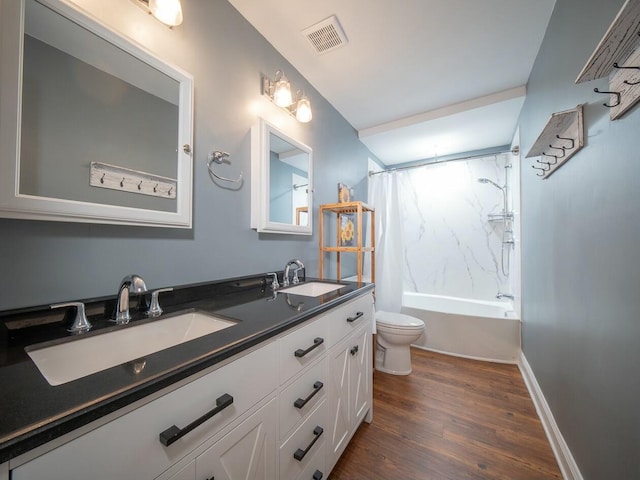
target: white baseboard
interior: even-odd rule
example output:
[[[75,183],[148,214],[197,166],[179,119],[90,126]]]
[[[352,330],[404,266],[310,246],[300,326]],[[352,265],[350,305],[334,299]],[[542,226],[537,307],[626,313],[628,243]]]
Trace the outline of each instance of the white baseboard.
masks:
[[[525,383],[535,406],[537,412],[549,441],[562,474],[565,480],[584,480],[575,461],[561,433],[548,404],[529,364],[523,352],[521,352],[518,364]]]

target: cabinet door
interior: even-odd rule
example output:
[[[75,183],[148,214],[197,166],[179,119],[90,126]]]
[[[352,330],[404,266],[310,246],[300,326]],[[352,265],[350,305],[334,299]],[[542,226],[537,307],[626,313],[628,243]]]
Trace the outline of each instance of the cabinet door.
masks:
[[[276,423],[277,415],[276,400],[273,399],[226,435],[203,453],[196,458],[196,479],[237,480],[273,480],[276,476],[276,458],[277,454],[276,439]]]
[[[355,429],[368,410],[371,404],[372,389],[371,380],[371,365],[372,361],[371,344],[372,340],[368,327],[354,334],[349,351],[351,358],[350,364],[349,385],[349,406],[351,427]]]
[[[335,463],[344,449],[349,438],[350,428],[349,388],[350,358],[349,348],[350,342],[350,338],[331,349],[329,358],[330,364],[330,388],[328,392],[329,399],[328,403],[329,413],[329,430],[327,453],[327,463],[328,471],[332,469]]]

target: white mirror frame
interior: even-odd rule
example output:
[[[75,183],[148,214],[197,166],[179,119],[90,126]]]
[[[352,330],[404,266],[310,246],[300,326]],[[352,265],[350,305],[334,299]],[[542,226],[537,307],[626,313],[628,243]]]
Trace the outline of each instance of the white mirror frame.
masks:
[[[179,116],[177,166],[177,212],[170,212],[86,202],[21,194],[19,190],[20,168],[20,141],[23,43],[25,12],[25,0],[0,1],[0,31],[2,35],[0,46],[0,141],[1,146],[0,157],[0,217],[26,219],[182,228],[192,228],[192,195],[193,173],[192,161],[193,101],[193,77],[179,68],[169,64],[88,14],[79,10],[67,0],[37,0],[41,3],[179,82]]]
[[[313,177],[312,173],[313,167],[313,155],[310,147],[286,134],[273,125],[261,118],[258,123],[252,128],[251,139],[251,227],[261,233],[272,233],[306,235],[312,235],[313,231],[312,223],[313,213]],[[274,134],[304,152],[308,154],[309,160],[308,181],[309,185],[308,200],[309,212],[307,225],[299,225],[274,222],[270,221],[270,166],[269,157],[270,147],[269,140],[270,134]]]

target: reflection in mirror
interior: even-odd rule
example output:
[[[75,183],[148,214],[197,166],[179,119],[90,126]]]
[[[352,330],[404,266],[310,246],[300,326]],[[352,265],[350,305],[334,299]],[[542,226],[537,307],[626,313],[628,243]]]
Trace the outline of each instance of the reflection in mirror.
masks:
[[[269,168],[270,174],[270,197],[269,220],[272,222],[308,226],[308,215],[301,212],[308,212],[308,154],[271,132],[269,136],[270,154],[270,164]]]
[[[252,130],[252,205],[251,226],[260,232],[312,235],[312,218],[310,214],[312,205],[312,151],[309,147],[279,130],[274,126],[262,119]]]
[[[189,146],[192,142],[192,79],[190,75],[166,63],[66,2],[58,0],[20,0],[13,2],[0,2],[0,24],[8,40],[3,51],[0,91],[0,113],[7,126],[16,123],[14,133],[1,137],[15,139],[1,152],[3,168],[7,168],[9,178],[0,179],[0,215],[15,218],[182,227],[191,227],[191,197],[192,169]]]

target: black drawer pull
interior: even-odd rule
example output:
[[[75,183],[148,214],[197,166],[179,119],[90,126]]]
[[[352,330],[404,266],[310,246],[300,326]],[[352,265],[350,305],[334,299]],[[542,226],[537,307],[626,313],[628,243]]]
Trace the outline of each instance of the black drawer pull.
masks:
[[[322,480],[323,476],[323,474],[321,471],[317,470],[313,473],[312,480]]]
[[[363,316],[365,314],[362,312],[357,312],[355,316],[347,318],[347,322],[351,323],[357,320]]]
[[[353,356],[357,353],[359,349],[358,345],[356,345],[352,347],[350,351],[351,355]]]
[[[294,458],[299,461],[302,461],[303,459],[323,433],[323,428],[319,426],[316,426],[313,431],[314,438],[305,450],[297,449],[294,454]]]
[[[164,446],[169,446],[193,430],[206,421],[232,404],[234,400],[232,396],[226,393],[216,399],[216,407],[191,423],[185,427],[181,429],[174,425],[161,433],[160,432],[159,439]]]
[[[294,407],[300,409],[301,409],[320,391],[323,387],[323,383],[320,381],[316,381],[313,386],[313,391],[305,399],[299,398],[294,402]]]
[[[320,337],[316,337],[318,338],[315,338],[313,342],[314,342],[313,345],[305,350],[299,349],[294,352],[295,357],[303,357],[322,344],[323,344],[324,340],[324,339]]]

